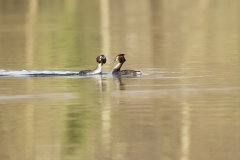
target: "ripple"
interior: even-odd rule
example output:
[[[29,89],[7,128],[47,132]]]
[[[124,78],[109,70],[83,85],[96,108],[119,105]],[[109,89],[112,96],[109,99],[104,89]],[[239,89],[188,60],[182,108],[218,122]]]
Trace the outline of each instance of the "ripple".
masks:
[[[0,95],[0,100],[5,100],[20,99],[50,99],[59,98],[57,99],[62,98],[68,98],[66,99],[73,98],[77,98],[77,96],[75,94],[71,93],[54,93],[56,94],[52,93],[54,94],[43,94],[27,95]]]
[[[35,77],[44,76],[42,77],[47,76],[66,76],[77,75],[78,73],[78,72],[62,71],[29,71],[25,70],[19,71],[10,71],[0,70],[0,76],[9,76],[20,77],[24,77],[28,76],[26,77],[33,76]]]

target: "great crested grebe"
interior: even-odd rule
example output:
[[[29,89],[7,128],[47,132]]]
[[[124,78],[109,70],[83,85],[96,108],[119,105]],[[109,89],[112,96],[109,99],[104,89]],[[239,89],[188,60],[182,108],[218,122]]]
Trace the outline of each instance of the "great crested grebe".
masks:
[[[98,64],[97,68],[93,70],[83,70],[79,72],[79,75],[88,75],[101,74],[102,72],[102,65],[106,63],[107,60],[105,56],[103,55],[101,55],[97,57],[96,60]]]
[[[115,56],[117,57],[111,62],[118,61],[118,64],[113,68],[111,73],[114,75],[119,75],[134,76],[141,75],[142,73],[141,71],[129,70],[120,70],[123,64],[126,60],[124,56],[124,54],[118,54],[120,55]]]

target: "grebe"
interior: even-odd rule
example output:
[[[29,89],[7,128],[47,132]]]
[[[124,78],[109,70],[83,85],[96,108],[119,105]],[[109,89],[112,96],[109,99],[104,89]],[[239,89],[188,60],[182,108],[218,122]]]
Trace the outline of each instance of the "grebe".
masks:
[[[124,56],[124,54],[120,54],[116,56],[116,58],[111,62],[117,61],[118,59],[118,64],[113,68],[111,73],[114,75],[121,75],[134,76],[141,75],[142,73],[141,71],[129,70],[120,70],[123,64],[126,60]]]
[[[101,74],[102,72],[102,65],[106,63],[107,60],[105,56],[103,55],[101,55],[97,57],[96,60],[98,64],[97,68],[93,70],[83,70],[79,72],[79,75],[86,75]]]

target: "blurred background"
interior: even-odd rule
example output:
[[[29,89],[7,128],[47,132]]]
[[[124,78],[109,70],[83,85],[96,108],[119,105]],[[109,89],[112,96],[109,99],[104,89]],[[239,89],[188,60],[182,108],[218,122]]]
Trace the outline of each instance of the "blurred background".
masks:
[[[7,160],[71,160],[75,159],[82,160],[176,160],[239,160],[240,156],[240,19],[240,2],[236,0],[199,0],[195,1],[187,0],[177,1],[173,0],[66,0],[0,0],[0,72],[17,71],[64,71],[77,72],[84,69],[93,69],[97,66],[95,60],[98,55],[103,54],[107,57],[107,63],[103,67],[103,72],[110,73],[115,64],[111,62],[117,54],[124,54],[127,60],[122,68],[140,70],[144,73],[139,77],[128,77],[116,78],[109,76],[82,77],[78,76],[28,77],[0,76],[0,159]]]

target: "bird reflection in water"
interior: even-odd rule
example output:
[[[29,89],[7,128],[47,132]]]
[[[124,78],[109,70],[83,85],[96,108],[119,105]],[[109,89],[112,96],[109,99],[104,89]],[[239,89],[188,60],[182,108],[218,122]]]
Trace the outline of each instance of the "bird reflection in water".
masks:
[[[125,83],[123,83],[122,78],[121,76],[119,77],[114,78],[115,82],[115,83],[119,89],[120,90],[125,90],[126,88],[125,87]]]
[[[106,81],[105,83],[103,77],[100,73],[99,75],[95,75],[90,77],[95,80],[97,85],[97,91],[102,92],[106,91],[107,83],[106,85]]]

